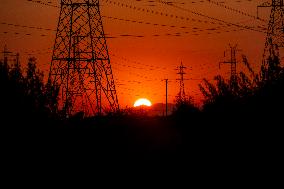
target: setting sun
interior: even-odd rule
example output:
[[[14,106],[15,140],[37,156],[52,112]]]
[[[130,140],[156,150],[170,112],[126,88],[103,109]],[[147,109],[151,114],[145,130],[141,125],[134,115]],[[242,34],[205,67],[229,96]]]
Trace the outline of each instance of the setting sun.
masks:
[[[148,107],[152,106],[152,104],[148,99],[142,98],[140,99],[139,99],[134,103],[134,107],[144,106],[148,106]]]

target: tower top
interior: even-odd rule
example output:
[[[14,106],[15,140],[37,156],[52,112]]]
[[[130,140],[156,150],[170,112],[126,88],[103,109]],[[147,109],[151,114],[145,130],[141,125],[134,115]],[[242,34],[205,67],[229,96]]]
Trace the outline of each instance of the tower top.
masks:
[[[61,0],[61,4],[95,4],[99,3],[99,0]]]

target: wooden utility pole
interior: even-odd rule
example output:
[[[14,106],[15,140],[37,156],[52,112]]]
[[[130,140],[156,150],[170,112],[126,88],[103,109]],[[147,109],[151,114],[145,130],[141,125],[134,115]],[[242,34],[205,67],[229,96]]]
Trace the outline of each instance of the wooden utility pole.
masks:
[[[166,118],[168,115],[168,79],[165,79],[166,83]]]

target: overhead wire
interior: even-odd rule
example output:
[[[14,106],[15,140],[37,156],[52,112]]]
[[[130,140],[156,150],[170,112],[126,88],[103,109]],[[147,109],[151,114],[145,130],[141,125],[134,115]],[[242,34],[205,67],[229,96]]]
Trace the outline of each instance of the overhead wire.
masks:
[[[219,34],[229,32],[243,31],[244,29],[238,29],[220,31],[215,29],[216,28],[212,28],[204,31],[208,33],[199,33],[197,32],[202,32],[205,30],[196,30],[189,32],[190,31],[171,33],[164,33],[144,35],[138,34],[117,34],[110,36],[106,36],[105,38],[115,39],[118,38],[122,37],[131,38],[136,38],[155,37],[166,37],[164,36],[171,37],[184,37],[190,35],[190,34],[196,36],[206,34],[206,35],[209,34],[209,35],[214,34]],[[1,33],[4,34],[9,34],[22,35],[31,36],[36,34],[30,33],[12,32],[5,31]],[[46,34],[39,34],[39,36],[43,37],[47,37],[51,35]],[[23,27],[21,26],[20,26],[18,27]],[[34,28],[32,29],[37,29],[35,28]],[[15,24],[14,26],[16,26]]]
[[[4,22],[0,24],[4,24],[13,26],[27,28],[32,29],[36,29],[50,31],[55,31],[55,30],[44,28],[31,26],[27,26],[14,24],[4,23]],[[203,80],[201,79],[186,79],[189,80]],[[124,36],[131,36],[129,35],[121,35]],[[45,4],[41,3],[41,4],[46,5],[47,5],[49,4]],[[141,23],[141,21],[136,22],[139,23]],[[25,34],[28,35],[32,35],[30,34]],[[154,81],[158,81],[156,80],[151,80]],[[54,6],[52,7],[56,7],[58,6]],[[130,22],[134,22],[133,20]],[[16,33],[14,34],[18,34],[20,33]],[[44,36],[46,35],[41,35]],[[154,23],[153,25],[155,25]],[[162,24],[161,26],[163,26]],[[140,74],[139,76],[141,76]],[[147,76],[146,78],[148,78]]]
[[[228,26],[232,26],[242,28],[253,31],[258,32],[265,33],[265,32],[254,28],[254,27],[238,24],[227,21],[221,19],[206,15],[206,14],[201,13],[182,7],[171,4],[168,3],[160,0],[155,0],[158,2],[165,5],[173,7],[177,9],[185,11],[198,16],[206,18],[210,20],[218,21],[219,22],[227,25]]]
[[[0,22],[1,25],[5,25],[10,26],[19,27],[31,29],[43,30],[48,31],[57,31],[54,29],[46,28],[34,26],[30,26],[18,24],[9,23],[5,22]]]
[[[140,8],[133,5],[130,5],[123,3],[107,0],[101,0],[104,1],[107,3],[128,8],[135,10],[141,11],[154,14],[158,14],[164,16],[174,18],[185,20],[189,20],[195,22],[203,22],[207,24],[209,23],[214,24],[224,25],[222,24],[224,23],[220,23],[210,22],[198,19],[189,18],[181,16],[174,15],[169,13],[163,13],[158,11],[154,11],[149,9]],[[41,1],[29,0],[27,0],[27,1],[40,4],[43,5],[49,6],[57,8],[61,8],[59,6],[48,4]],[[153,0],[152,2],[154,2]]]
[[[226,9],[242,15],[252,18],[256,20],[262,21],[267,23],[268,21],[269,20],[262,19],[257,16],[252,15],[248,13],[244,12],[240,10],[238,10],[227,5],[225,5],[221,3],[211,0],[206,0],[206,2],[210,3],[215,5]]]
[[[114,20],[117,20],[127,22],[141,24],[157,26],[162,27],[178,28],[181,29],[201,29],[197,27],[180,26],[174,25],[163,24],[159,23],[154,23],[145,21],[137,20],[122,18],[115,17],[111,16],[102,16],[102,17]],[[223,28],[221,27],[216,27],[216,29]],[[209,29],[211,28],[207,29],[205,30],[211,30]]]
[[[108,18],[110,19],[122,21],[134,23],[141,24],[151,25],[156,26],[165,27],[176,28],[185,29],[189,29],[201,31],[214,31],[222,29],[222,27],[218,27],[202,29],[197,27],[191,27],[182,26],[170,25],[162,24],[152,23],[144,21],[132,20],[120,18],[108,16],[103,16],[104,18]],[[29,26],[20,24],[16,24],[5,22],[0,22],[1,25],[5,25],[9,26],[25,28],[32,29],[43,30],[47,31],[51,31],[55,32],[56,30],[54,29],[41,27],[35,26]]]
[[[121,56],[119,56],[113,53],[110,53],[111,56],[118,58],[127,62],[131,62],[139,65],[150,67],[153,69],[159,69],[166,70],[167,68],[165,67],[150,65],[136,61],[132,60],[129,59]]]
[[[15,32],[11,32],[3,31],[5,32],[0,32],[1,35],[1,33],[3,34],[7,34],[20,35],[30,36],[34,35],[31,33],[27,33]],[[50,35],[45,34],[41,34],[38,36],[42,37],[46,37]]]
[[[207,20],[203,20],[191,18],[183,16],[175,15],[176,14],[167,13],[159,11],[149,9],[145,8],[138,7],[134,5],[130,5],[125,3],[121,3],[116,1],[110,0],[102,0],[106,3],[111,4],[118,6],[128,8],[137,11],[148,13],[156,15],[164,16],[170,18],[178,19],[188,21],[198,22],[202,22],[208,24],[218,24],[223,26],[228,24],[227,23],[223,23],[218,21],[219,22],[215,22],[213,21],[209,22],[207,18]]]
[[[142,37],[141,35],[135,35],[123,34],[119,37]],[[177,35],[175,36],[179,36],[180,32],[175,34]],[[157,35],[155,34],[152,36],[156,36],[156,37],[161,35]],[[141,24],[141,21],[137,21],[138,24],[140,22]],[[129,22],[135,22],[133,20]],[[249,29],[247,28],[241,28],[244,29]],[[216,20],[216,21],[220,21],[218,20],[220,19]],[[239,26],[237,25],[239,24],[235,25],[235,26]],[[29,29],[33,29],[35,28],[31,28]],[[135,8],[136,7],[132,8],[135,9]],[[161,25],[161,26],[165,27],[162,25]],[[45,5],[47,4],[42,4]],[[56,7],[58,6],[53,6]],[[144,37],[146,36],[143,36],[143,38]],[[32,0],[28,0],[30,1]],[[144,22],[143,24],[145,24]]]
[[[60,8],[60,6],[54,5],[50,3],[45,3],[39,0],[26,0],[26,1],[34,3],[38,3],[39,4],[48,6],[58,8]]]
[[[171,3],[159,0],[154,0],[150,2],[157,2],[178,8],[184,10],[188,11],[196,15],[204,17],[211,20],[217,21],[217,23],[212,21],[210,22],[207,20],[203,20],[191,18],[188,18],[183,16],[179,16],[167,13],[164,13],[159,11],[155,11],[138,7],[134,6],[135,5],[130,5],[123,3],[118,2],[109,0],[102,0],[106,3],[107,3],[123,7],[130,8],[137,11],[141,11],[158,15],[164,16],[181,19],[184,20],[189,20],[197,22],[203,22],[207,24],[209,23],[214,24],[218,24],[222,26],[226,25],[227,26],[232,26],[239,27],[253,31],[265,33],[265,31],[261,31],[266,28],[264,28],[260,26],[256,26],[261,30],[255,29],[254,27],[246,26],[239,24],[233,23],[219,19],[208,16],[197,12],[193,11],[171,4]],[[106,18],[115,19],[123,21],[136,22],[133,20],[123,19],[112,17],[105,16]],[[51,5],[46,3],[41,3],[41,1],[27,0],[28,1],[36,3],[39,3],[43,5]],[[130,37],[142,37],[139,35],[126,35],[128,34],[124,35]],[[141,23],[148,24],[149,22],[136,21],[138,22],[136,23]],[[52,6],[55,7],[59,8],[59,6]],[[160,24],[160,25],[164,26],[164,24]],[[158,25],[159,24],[154,24],[154,25]]]

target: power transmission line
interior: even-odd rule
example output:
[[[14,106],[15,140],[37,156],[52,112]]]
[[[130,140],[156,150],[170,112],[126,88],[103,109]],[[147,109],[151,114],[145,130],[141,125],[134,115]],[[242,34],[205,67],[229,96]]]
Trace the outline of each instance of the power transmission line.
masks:
[[[186,32],[180,33],[182,32],[173,33],[155,34],[147,35],[143,35],[125,34],[118,34],[114,36],[106,36],[105,38],[113,39],[126,38],[133,38],[140,39],[138,38],[161,37],[185,37],[190,35],[194,36],[204,35],[206,34],[199,33],[196,31],[194,31],[190,34],[190,32]],[[243,29],[236,30],[235,28],[235,30],[219,31],[214,32],[214,30],[210,32],[207,32],[206,35],[211,35],[216,34],[227,33],[232,32],[243,31]],[[31,33],[10,32],[9,32],[5,31],[2,34],[9,34],[20,35],[31,36],[35,36],[35,34]],[[38,36],[43,37],[47,37],[51,35],[46,34],[38,34]],[[0,33],[1,34],[1,31]]]
[[[232,26],[242,28],[253,31],[258,32],[264,33],[263,32],[263,31],[253,28],[255,27],[246,26],[230,22],[222,20],[223,19],[216,18],[206,15],[202,13],[197,12],[181,7],[159,0],[155,0],[158,2],[162,4],[166,5],[182,10],[193,14],[199,16],[212,20],[217,21],[221,23],[226,24],[228,26]]]
[[[104,0],[101,1],[105,1],[107,3],[112,4],[118,6],[129,8],[134,10],[139,11],[150,13],[157,15],[159,15],[173,18],[185,20],[190,21],[188,20],[195,22],[203,22],[207,24],[210,23],[207,21],[205,21],[197,19],[189,18],[181,16],[174,15],[169,13],[163,13],[158,11],[154,11],[149,9],[142,8],[127,4],[114,1]],[[50,4],[42,3],[41,1],[27,0],[27,1],[40,4],[43,5],[50,6]],[[220,23],[210,22],[212,24],[216,24],[223,25],[223,23]],[[59,6],[51,6],[53,7],[60,8]]]
[[[178,28],[181,29],[200,29],[202,28],[192,27],[184,26],[170,25],[158,23],[153,23],[145,21],[129,19],[124,18],[120,18],[109,16],[102,16],[105,18],[127,22],[141,24],[157,26],[162,27]],[[210,30],[215,29],[215,30],[223,28],[224,27],[214,27],[216,28],[212,28],[204,29],[205,30]]]
[[[127,58],[119,56],[113,53],[110,53],[110,55],[125,61],[127,62],[131,62],[139,65],[150,67],[154,69],[159,69],[166,70],[167,68],[165,67],[150,65],[143,63],[137,61],[131,60]]]
[[[134,10],[139,11],[145,12],[168,17],[190,21],[199,22],[203,22],[207,24],[211,23],[212,24],[217,24],[223,26],[232,26],[242,28],[253,31],[259,32],[263,32],[263,31],[253,28],[255,27],[241,25],[239,24],[233,23],[205,15],[204,14],[189,10],[182,7],[177,6],[171,3],[172,2],[167,2],[159,0],[155,0],[155,2],[157,2],[171,6],[189,12],[198,16],[204,17],[211,20],[218,21],[216,22],[210,21],[212,22],[197,19],[189,18],[187,17],[174,15],[169,13],[165,13],[148,9],[137,7],[133,5],[129,5],[125,3],[122,3],[114,1],[106,0],[102,0],[105,1],[107,3],[112,4],[118,6],[129,8]],[[42,3],[39,1],[28,0],[28,1],[36,3],[39,3],[43,5],[48,5],[50,4]],[[137,35],[136,37],[142,37],[138,35]],[[55,7],[59,7],[57,6],[52,6]],[[262,27],[257,26],[260,28]]]
[[[5,25],[10,26],[18,27],[32,29],[42,30],[51,31],[57,31],[54,29],[46,28],[34,26],[30,26],[18,24],[9,23],[5,22],[0,22],[1,25]]]
[[[15,32],[9,32],[5,31],[3,32],[2,33],[3,34],[8,34],[19,35],[32,36],[35,35],[31,33],[27,33]],[[50,35],[43,34],[41,34],[37,36],[43,37],[46,37]],[[0,33],[1,35],[1,32]]]
[[[202,31],[206,31],[219,30],[223,28],[224,27],[218,27],[202,29],[197,27],[178,26],[174,25],[169,25],[157,23],[153,23],[145,21],[137,20],[130,20],[125,18],[121,18],[108,16],[103,16],[101,17],[108,18],[113,20],[117,20],[121,21],[134,23],[139,24],[151,25],[155,26],[164,27],[176,28],[185,29],[189,29]],[[5,22],[0,22],[0,24],[10,26],[26,28],[31,29],[41,30],[52,31],[57,31],[54,29],[41,27],[35,26],[30,26],[26,25],[16,24]]]
[[[195,19],[182,16],[180,16],[168,13],[157,11],[152,10],[139,7],[131,5],[125,4],[126,3],[115,2],[117,1],[103,0],[107,3],[112,4],[118,6],[129,8],[134,10],[144,12],[153,14],[163,16],[170,18],[180,19],[183,20],[197,22],[202,22],[206,24],[217,24],[223,26],[231,26],[232,24],[228,22],[226,23],[223,21],[219,19],[215,19],[217,22],[205,20]],[[205,18],[209,19],[214,20],[214,19],[214,18],[208,16]],[[200,16],[201,16],[201,14],[193,12],[197,15]],[[169,3],[168,5],[170,5]]]
[[[267,22],[267,20],[262,19],[257,16],[251,15],[242,11],[238,10],[227,5],[225,5],[221,3],[211,0],[206,0],[206,2],[210,3],[215,5],[226,9],[242,15],[250,17],[256,20],[261,20],[259,21]]]
[[[60,6],[54,5],[49,3],[45,3],[41,1],[37,0],[38,1],[34,0],[26,0],[29,2],[36,3],[47,6],[58,8],[60,8]]]

